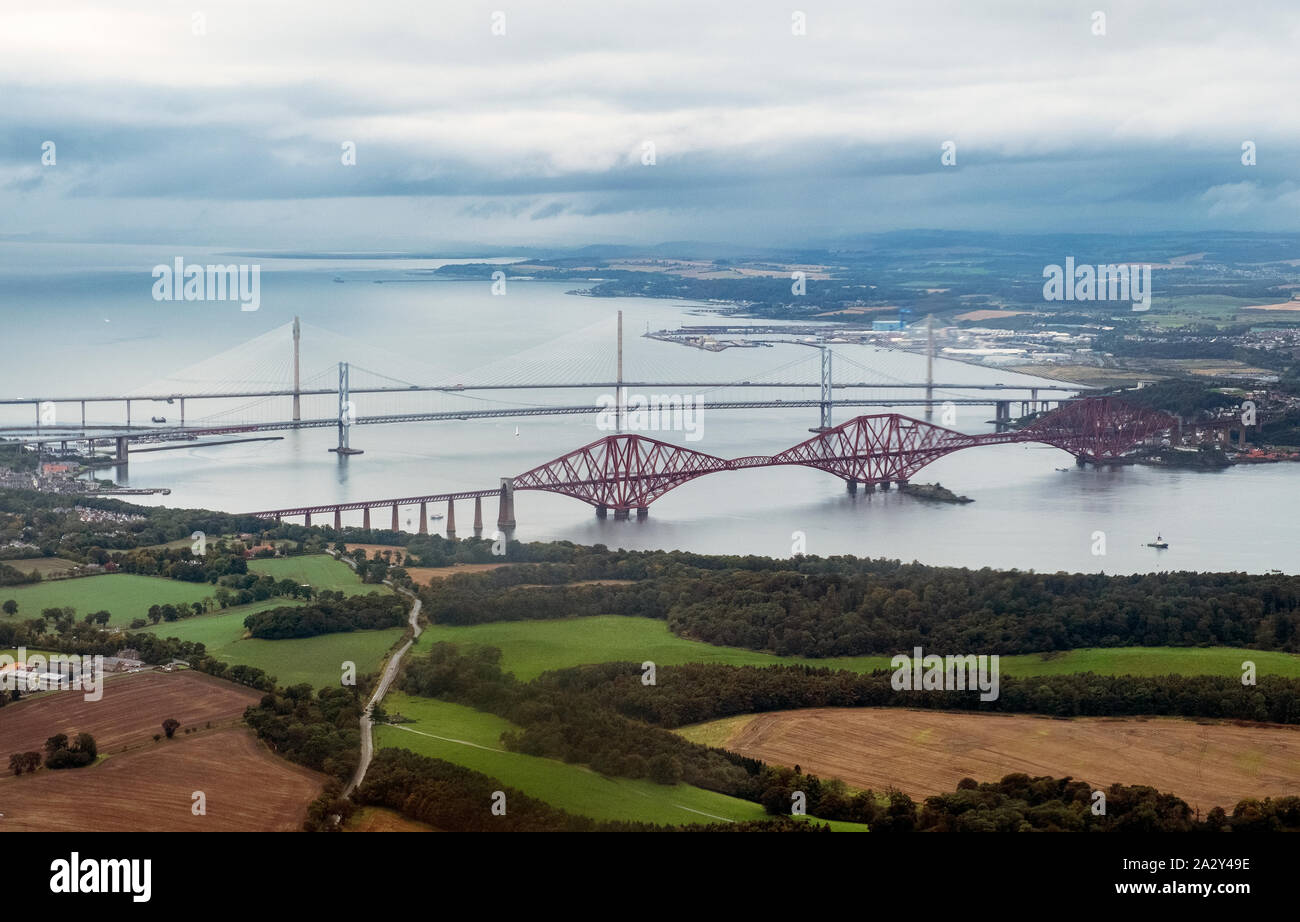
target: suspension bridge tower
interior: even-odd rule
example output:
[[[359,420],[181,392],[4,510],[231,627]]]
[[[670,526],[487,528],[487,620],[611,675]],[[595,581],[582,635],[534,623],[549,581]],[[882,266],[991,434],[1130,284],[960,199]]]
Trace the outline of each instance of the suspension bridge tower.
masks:
[[[819,425],[808,430],[814,433],[824,432],[832,428],[833,396],[832,352],[829,345],[823,344],[819,346],[821,354],[820,391],[819,408],[820,412]]]
[[[292,419],[296,422],[301,420],[300,391],[300,324],[299,317],[295,315],[292,328],[293,344],[293,372],[294,376],[293,385]]]
[[[355,408],[350,398],[349,370],[349,362],[339,362],[338,408],[338,446],[329,450],[341,456],[346,456],[362,454],[362,450],[350,447],[350,427],[355,418]]]

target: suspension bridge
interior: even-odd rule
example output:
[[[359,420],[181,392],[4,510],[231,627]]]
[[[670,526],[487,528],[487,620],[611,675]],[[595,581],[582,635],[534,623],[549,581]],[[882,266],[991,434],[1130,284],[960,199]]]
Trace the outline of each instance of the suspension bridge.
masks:
[[[969,435],[896,413],[860,416],[825,430],[777,454],[726,459],[633,433],[611,434],[514,477],[502,477],[498,488],[269,510],[249,514],[277,521],[300,516],[310,526],[313,516],[332,514],[334,528],[341,531],[343,511],[363,510],[363,528],[370,529],[372,509],[391,510],[393,531],[398,531],[401,507],[419,506],[419,534],[428,533],[428,506],[445,501],[447,536],[456,538],[455,502],[474,499],[474,535],[483,531],[482,499],[498,498],[498,528],[507,532],[516,526],[514,498],[515,491],[544,491],[568,496],[590,504],[602,519],[612,513],[616,519],[644,518],[653,502],[681,485],[707,475],[762,467],[801,466],[822,470],[842,479],[850,493],[905,486],[918,471],[942,456],[971,447],[1037,441],[1072,453],[1078,464],[1115,462],[1134,449],[1167,435],[1179,425],[1178,418],[1112,397],[1091,397],[1073,401],[1018,430]]]
[[[990,406],[1001,429],[1010,423],[1017,402],[1021,416],[1055,406],[1086,388],[1023,376],[1024,383],[934,380],[932,357],[924,381],[910,381],[866,365],[826,343],[795,342],[819,351],[763,371],[739,370],[734,381],[700,376],[698,362],[672,364],[671,355],[689,352],[682,346],[658,343],[652,359],[643,355],[637,368],[625,370],[621,311],[616,335],[600,343],[589,328],[454,376],[421,364],[404,371],[392,353],[378,351],[372,361],[386,370],[375,372],[355,361],[339,361],[304,378],[301,372],[302,329],[299,320],[130,393],[0,397],[0,408],[30,407],[31,416],[0,421],[0,436],[38,445],[84,443],[92,455],[100,443],[108,444],[114,464],[125,465],[131,452],[176,448],[253,439],[260,433],[319,428],[336,428],[340,455],[361,453],[351,446],[351,427],[366,425],[597,414],[603,405],[564,396],[584,391],[616,396],[621,430],[628,392],[693,393],[712,411],[805,408],[817,410],[816,432],[832,428],[834,407],[922,407],[928,417],[935,405]],[[370,348],[325,330],[311,329],[312,337],[342,356]],[[113,420],[88,418],[88,409],[103,414],[115,407],[125,414]],[[152,412],[161,403],[180,414],[171,421]],[[138,415],[141,404],[151,407],[147,423]]]

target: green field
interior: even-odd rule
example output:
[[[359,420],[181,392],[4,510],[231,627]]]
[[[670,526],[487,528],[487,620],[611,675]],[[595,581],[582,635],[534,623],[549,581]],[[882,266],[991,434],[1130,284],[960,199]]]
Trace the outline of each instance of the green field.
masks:
[[[491,645],[502,649],[502,667],[526,682],[547,670],[610,661],[655,662],[658,666],[699,662],[738,665],[801,664],[860,672],[889,668],[890,656],[863,656],[816,659],[777,656],[739,648],[716,646],[674,636],[662,620],[626,616],[599,616],[585,618],[520,622],[496,622],[465,627],[433,625],[420,638],[427,643],[442,641]],[[1231,648],[1162,648],[1126,647],[1073,650],[1045,657],[1038,654],[1001,657],[1000,668],[1005,675],[1048,675],[1082,672],[1117,675],[1208,674],[1240,676],[1242,661],[1253,660],[1259,673],[1300,677],[1300,655]]]
[[[61,580],[51,580],[23,586],[0,587],[0,602],[13,598],[20,605],[15,619],[24,620],[39,617],[43,608],[72,606],[76,611],[78,620],[100,609],[112,612],[110,626],[127,627],[133,619],[146,617],[148,608],[153,605],[190,603],[211,597],[216,588],[206,583],[190,583],[163,578],[117,573]]]
[[[1276,303],[1286,300],[1286,295],[1280,294],[1273,299],[1245,298],[1222,294],[1186,294],[1175,297],[1153,296],[1150,313],[1140,319],[1162,328],[1170,328],[1195,323],[1208,323],[1223,324],[1255,320],[1262,322],[1282,319],[1287,315],[1277,316],[1278,312],[1249,311],[1242,315],[1237,313],[1244,308],[1263,304]]]
[[[306,681],[317,687],[338,684],[345,659],[356,663],[358,675],[376,671],[403,630],[398,628],[272,641],[244,638],[243,620],[251,613],[298,603],[281,597],[265,601],[142,628],[164,636],[205,643],[208,653],[226,662],[258,667],[275,676],[282,686]],[[146,617],[149,606],[156,604],[186,604],[213,596],[216,586],[130,574],[108,574],[77,579],[49,581],[27,586],[0,588],[0,602],[12,597],[19,605],[16,621],[39,617],[42,608],[72,606],[80,618],[101,608],[112,612],[110,626],[127,628],[132,620]],[[289,558],[249,561],[250,572],[312,585],[319,590],[342,591],[348,595],[391,591],[387,587],[362,584],[350,567],[324,554]]]
[[[262,575],[268,575],[278,580],[291,579],[301,584],[309,584],[318,590],[342,591],[347,595],[363,594],[374,591],[385,593],[392,591],[382,585],[364,585],[354,571],[345,564],[330,556],[322,554],[281,558],[254,559],[248,562],[249,571]]]
[[[391,692],[383,703],[390,715],[400,713],[414,722],[375,728],[376,746],[402,748],[455,763],[496,778],[507,785],[564,810],[600,820],[624,820],[668,824],[697,823],[764,819],[767,815],[761,805],[686,785],[663,786],[644,779],[608,778],[585,767],[502,750],[500,734],[515,727],[502,718],[448,702]],[[832,823],[833,829],[863,831],[860,824]]]
[[[282,599],[274,599],[212,614],[151,626],[146,629],[161,636],[203,643],[208,654],[231,664],[241,664],[259,668],[276,677],[278,684],[286,686],[307,681],[315,687],[339,685],[344,660],[355,662],[358,676],[377,671],[389,650],[405,632],[402,628],[319,635],[314,637],[283,640],[244,639],[244,619],[251,613],[297,603]]]
[[[672,731],[693,742],[718,748],[726,748],[727,741],[740,729],[759,715],[752,713],[741,714],[676,728]]]

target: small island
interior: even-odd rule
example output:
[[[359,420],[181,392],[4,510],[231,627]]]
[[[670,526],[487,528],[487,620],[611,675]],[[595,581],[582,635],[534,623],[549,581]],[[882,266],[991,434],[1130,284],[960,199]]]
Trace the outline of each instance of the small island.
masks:
[[[1214,446],[1203,446],[1192,448],[1175,446],[1136,452],[1134,456],[1134,463],[1163,467],[1198,470],[1218,470],[1232,466],[1233,460],[1221,449]]]
[[[959,496],[937,482],[933,484],[908,484],[899,486],[900,491],[912,496],[929,501],[960,504],[975,502],[971,498],[964,496]]]

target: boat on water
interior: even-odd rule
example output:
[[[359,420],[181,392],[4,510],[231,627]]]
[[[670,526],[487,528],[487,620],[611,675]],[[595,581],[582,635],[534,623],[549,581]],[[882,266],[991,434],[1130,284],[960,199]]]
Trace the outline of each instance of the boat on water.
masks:
[[[1148,542],[1146,546],[1158,549],[1167,549],[1170,545],[1158,534],[1154,542]]]
[[[1055,468],[1056,471],[1061,472],[1068,472],[1071,470],[1068,468]]]

